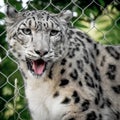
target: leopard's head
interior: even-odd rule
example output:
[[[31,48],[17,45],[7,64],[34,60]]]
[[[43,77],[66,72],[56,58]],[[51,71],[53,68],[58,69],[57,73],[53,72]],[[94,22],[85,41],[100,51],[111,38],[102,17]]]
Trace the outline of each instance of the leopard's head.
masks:
[[[7,37],[10,48],[10,50],[15,57],[16,57],[19,62],[23,61],[27,63],[28,68],[33,74],[38,75],[42,75],[46,69],[48,69],[50,64],[52,64],[57,61],[64,57],[66,55],[69,42],[67,33],[68,27],[67,23],[69,22],[72,17],[72,12],[68,10],[62,12],[58,14],[52,14],[46,11],[36,10],[30,11],[18,12],[13,8],[9,6],[7,7],[6,16],[6,23]]]

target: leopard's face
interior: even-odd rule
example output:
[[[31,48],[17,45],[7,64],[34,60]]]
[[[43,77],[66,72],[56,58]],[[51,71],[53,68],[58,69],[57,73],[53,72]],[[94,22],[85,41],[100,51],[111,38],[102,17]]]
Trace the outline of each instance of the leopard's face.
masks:
[[[10,46],[10,50],[13,54],[19,61],[23,61],[26,62],[28,68],[33,74],[38,75],[42,75],[49,67],[53,62],[57,62],[56,61],[61,59],[66,54],[68,43],[69,42],[67,39],[67,27],[66,20],[62,17],[58,17],[58,15],[49,14],[48,12],[44,11],[25,11],[27,12],[15,13],[15,16],[10,15],[11,13],[8,14],[8,18],[6,19],[7,27],[7,34],[8,42]]]

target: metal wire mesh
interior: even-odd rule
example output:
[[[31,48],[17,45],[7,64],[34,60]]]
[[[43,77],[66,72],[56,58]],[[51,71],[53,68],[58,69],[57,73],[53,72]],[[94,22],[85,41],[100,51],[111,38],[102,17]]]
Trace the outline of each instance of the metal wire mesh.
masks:
[[[71,23],[72,25],[77,27],[83,30],[94,38],[99,40],[99,42],[104,43],[106,44],[106,40],[108,44],[119,44],[120,42],[120,38],[118,38],[119,33],[120,31],[120,13],[118,10],[114,9],[111,11],[114,13],[109,13],[109,9],[111,9],[112,5],[115,4],[119,5],[120,1],[116,0],[114,0],[108,4],[110,5],[105,7],[100,4],[97,0],[90,0],[86,6],[79,6],[79,0],[69,0],[64,3],[63,2],[65,1],[58,1],[56,5],[55,0],[47,0],[43,3],[46,3],[41,5],[43,6],[41,7],[36,6],[36,0],[26,0],[28,1],[23,0],[22,6],[23,8],[22,10],[20,7],[19,11],[26,9],[27,9],[29,5],[29,9],[41,9],[56,12],[61,12],[62,10],[69,9],[71,8],[74,13],[74,17]],[[0,119],[3,120],[31,120],[26,102],[24,91],[24,85],[21,74],[20,75],[19,66],[17,62],[16,62],[14,58],[9,52],[5,38],[6,31],[5,30],[4,25],[5,25],[4,21],[4,17],[1,17],[0,24],[1,31],[0,36],[1,41],[0,42]],[[90,13],[88,9],[89,9],[95,5],[98,6],[102,12],[95,16],[91,13]],[[111,42],[111,40],[109,41],[111,34],[115,34],[117,37],[115,37],[114,41]],[[16,7],[15,3],[13,6],[12,1],[8,0],[5,2],[12,6]],[[2,9],[6,6],[3,3],[0,8],[1,13],[3,13]],[[107,25],[107,30],[103,30],[105,25],[100,25],[105,22]],[[39,1],[39,5],[40,4],[44,1]],[[101,17],[97,16],[101,13]],[[21,1],[15,1],[19,3]],[[114,14],[115,12],[116,16],[112,14]],[[0,14],[0,16],[2,16],[2,14]],[[62,6],[59,5],[62,4]]]

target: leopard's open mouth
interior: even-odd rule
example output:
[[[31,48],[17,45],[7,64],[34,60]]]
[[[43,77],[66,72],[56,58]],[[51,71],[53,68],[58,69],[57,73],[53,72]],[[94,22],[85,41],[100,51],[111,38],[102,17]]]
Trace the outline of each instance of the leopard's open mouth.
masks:
[[[36,75],[42,75],[46,69],[46,64],[47,64],[43,59],[33,60],[26,58],[26,60],[27,66],[30,71]]]

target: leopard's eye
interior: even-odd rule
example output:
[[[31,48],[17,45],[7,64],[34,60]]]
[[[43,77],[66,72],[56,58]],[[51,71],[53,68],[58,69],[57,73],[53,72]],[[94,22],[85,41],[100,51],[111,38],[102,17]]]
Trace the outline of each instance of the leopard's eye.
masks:
[[[23,33],[27,35],[31,35],[32,33],[31,34],[31,29],[27,28],[22,28],[24,29],[21,29]]]
[[[50,36],[54,36],[58,34],[60,32],[57,30],[51,30],[50,35]]]

